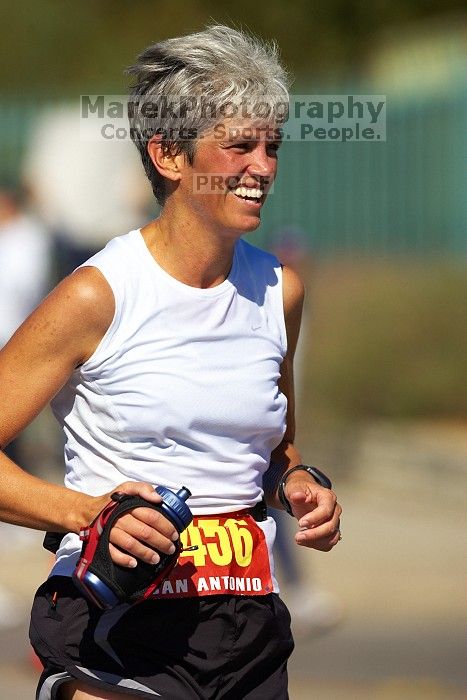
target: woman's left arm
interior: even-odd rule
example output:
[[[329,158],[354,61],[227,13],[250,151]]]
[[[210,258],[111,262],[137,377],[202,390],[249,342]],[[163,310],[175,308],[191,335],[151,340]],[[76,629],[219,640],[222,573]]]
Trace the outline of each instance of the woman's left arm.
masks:
[[[283,266],[283,291],[284,311],[287,334],[287,353],[282,363],[279,387],[288,399],[286,430],[282,441],[271,453],[271,466],[268,472],[269,481],[274,480],[274,489],[267,494],[268,505],[277,508],[282,508],[277,492],[277,486],[282,475],[302,462],[300,454],[294,444],[295,436],[295,408],[293,362],[299,335],[304,297],[304,286],[298,274],[289,267]],[[339,520],[342,510],[333,491],[321,486],[305,471],[299,470],[291,474],[285,483],[284,494],[290,504],[293,514],[298,520],[299,530],[295,536],[295,541],[300,545],[328,552],[340,540]]]

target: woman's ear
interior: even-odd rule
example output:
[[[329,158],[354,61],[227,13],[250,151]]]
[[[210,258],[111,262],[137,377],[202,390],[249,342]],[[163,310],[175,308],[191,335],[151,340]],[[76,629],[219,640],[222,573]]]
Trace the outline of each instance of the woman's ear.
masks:
[[[174,182],[178,182],[181,178],[182,174],[182,168],[184,161],[184,154],[175,155],[163,147],[161,135],[155,135],[148,141],[147,150],[149,155],[155,167],[163,177]]]

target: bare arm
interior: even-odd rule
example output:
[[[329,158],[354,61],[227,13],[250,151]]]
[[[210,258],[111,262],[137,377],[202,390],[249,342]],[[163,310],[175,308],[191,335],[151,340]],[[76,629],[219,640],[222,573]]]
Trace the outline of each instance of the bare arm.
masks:
[[[285,494],[298,521],[300,529],[294,538],[298,544],[326,551],[332,548],[339,540],[339,518],[342,511],[333,492],[320,486],[309,474],[303,471],[296,471],[288,478],[285,487]],[[294,443],[295,437],[295,405],[293,367],[293,362],[299,335],[304,297],[304,289],[302,281],[294,271],[284,265],[283,272],[283,288],[284,310],[288,343],[288,350],[281,367],[280,389],[288,397],[287,424],[283,440],[271,454],[271,464],[276,466],[277,484],[280,476],[303,461]],[[282,508],[277,493],[277,486],[274,493],[269,496],[268,501],[273,507]]]
[[[4,447],[26,427],[65,383],[75,368],[91,356],[108,327],[113,316],[114,302],[110,287],[96,268],[85,267],[63,280],[29,317],[0,352],[0,446]],[[52,485],[25,472],[0,452],[0,518],[5,521],[39,529],[51,529],[77,532],[80,526],[94,517],[100,509],[96,500],[57,485]]]
[[[4,447],[27,426],[65,383],[75,368],[84,362],[92,355],[112,321],[114,310],[114,298],[110,287],[101,273],[94,267],[83,267],[62,281],[30,316],[0,352],[0,445]],[[83,525],[89,524],[109,500],[109,494],[96,497],[47,482],[27,473],[0,451],[0,520],[37,529],[78,533]],[[143,543],[167,552],[172,546],[171,538],[175,535],[175,528],[165,519],[150,509],[140,508],[119,519],[111,532],[111,540],[119,549],[110,545],[113,559],[122,565],[136,565],[136,561],[128,554],[122,554],[121,549],[150,562],[155,552]],[[129,493],[136,493],[153,502],[160,502],[160,498],[150,484],[127,482],[118,488]]]
[[[284,312],[287,335],[287,353],[281,365],[281,375],[279,381],[279,388],[286,395],[288,403],[287,407],[286,428],[282,442],[272,451],[271,462],[275,466],[278,476],[301,462],[301,457],[294,444],[295,436],[295,402],[293,364],[300,331],[301,322],[305,291],[304,286],[298,274],[288,267],[283,266],[283,292]],[[269,504],[277,509],[282,507],[275,490],[268,498]]]

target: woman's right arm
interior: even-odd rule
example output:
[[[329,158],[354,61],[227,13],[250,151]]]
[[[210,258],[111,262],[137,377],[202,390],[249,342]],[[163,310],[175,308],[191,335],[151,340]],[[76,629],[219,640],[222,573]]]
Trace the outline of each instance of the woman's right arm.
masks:
[[[112,290],[102,274],[94,267],[85,267],[79,269],[60,283],[22,325],[0,353],[0,447],[4,447],[30,423],[65,383],[75,368],[87,360],[94,352],[113,319],[115,304]],[[110,500],[110,494],[92,496],[44,481],[26,472],[8,458],[0,449],[0,520],[36,529],[78,533],[82,527],[89,524]],[[138,558],[150,563],[158,562],[159,556],[154,550],[170,553],[174,551],[173,541],[179,537],[176,529],[164,516],[150,508],[140,507],[118,518],[110,533],[110,551],[113,561],[123,566],[136,566]],[[161,498],[150,483],[139,482],[124,482],[117,489],[132,495],[138,495],[153,503],[161,503]]]
[[[27,319],[0,352],[0,447],[4,447],[30,423],[65,383],[75,368],[91,356],[110,324],[114,314],[114,299],[110,287],[101,273],[94,267],[83,267],[63,280]],[[42,530],[46,529],[77,533],[82,525],[91,521],[109,499],[105,496],[96,498],[45,481],[27,473],[0,451],[0,520]]]

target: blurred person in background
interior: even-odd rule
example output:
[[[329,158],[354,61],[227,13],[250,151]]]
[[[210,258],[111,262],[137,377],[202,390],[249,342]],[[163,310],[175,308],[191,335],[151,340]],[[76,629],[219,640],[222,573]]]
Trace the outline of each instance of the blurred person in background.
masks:
[[[49,286],[51,245],[47,232],[37,219],[23,209],[20,192],[11,187],[0,185],[0,348],[4,346],[13,334],[44,296]],[[7,453],[13,460],[21,459],[20,448],[20,439],[11,442],[6,449]]]
[[[292,628],[296,639],[302,639],[320,635],[332,629],[343,619],[343,605],[331,591],[321,589],[310,576],[310,564],[304,572],[296,550],[290,540],[290,519],[284,511],[275,509],[273,515],[277,525],[275,544],[275,551],[281,571],[281,577],[285,585],[283,597],[292,616]],[[312,267],[312,260],[309,250],[310,245],[309,236],[303,228],[293,225],[289,225],[273,232],[271,249],[281,263],[292,269],[303,279],[309,277]],[[301,404],[304,399],[303,388],[303,375],[307,354],[309,325],[308,314],[304,313],[302,317],[300,333],[294,358],[294,385],[295,399],[299,413]]]
[[[304,291],[299,276],[273,256],[243,241],[242,236],[258,227],[268,183],[275,178],[279,145],[274,107],[288,101],[287,80],[274,48],[228,27],[212,27],[200,33],[165,41],[147,48],[131,71],[135,81],[131,97],[152,101],[168,94],[182,99],[206,94],[216,107],[214,116],[202,115],[200,99],[182,123],[169,116],[148,117],[138,110],[132,117],[133,135],[161,210],[160,218],[115,239],[59,285],[0,353],[0,444],[5,444],[53,397],[53,409],[67,436],[65,488],[32,478],[1,454],[0,516],[7,521],[63,534],[51,576],[37,591],[31,618],[31,640],[44,665],[38,697],[72,699],[167,696],[172,700],[238,698],[286,700],[287,696],[287,660],[293,648],[289,613],[279,597],[272,556],[275,525],[264,504],[286,508],[296,521],[295,543],[327,552],[340,541],[340,507],[325,475],[303,466],[294,439],[293,357],[299,330]],[[183,551],[168,584],[189,569],[191,588],[161,588],[151,600],[101,611],[76,588],[71,577],[82,550],[78,533],[106,507],[116,490],[159,503],[155,483],[177,490],[183,483],[192,493],[193,527],[201,538],[206,517],[227,539],[217,536],[227,564],[214,555],[210,534],[197,552]],[[158,561],[158,552],[173,554],[178,533],[168,519],[148,508],[140,507],[120,517],[110,531],[109,556],[122,568]],[[241,578],[244,556],[237,561],[225,524],[238,516],[249,534],[249,579]],[[220,107],[245,98],[252,104],[271,105],[267,115],[226,119]],[[196,175],[218,178],[220,172],[224,185],[198,191]],[[260,582],[251,595],[235,581]]]
[[[4,346],[16,330],[40,301],[48,288],[50,268],[50,243],[46,230],[23,208],[21,192],[7,183],[0,183],[0,348]],[[0,627],[12,627],[22,621],[24,613],[13,592],[7,590],[4,586],[0,586]],[[24,463],[24,454],[22,454],[22,436],[17,436],[6,446],[5,451],[9,458],[16,462]],[[11,540],[18,541],[10,527],[0,527],[0,547],[11,546]],[[27,464],[28,471],[35,466]]]
[[[48,110],[39,118],[30,137],[24,169],[24,177],[34,205],[40,218],[52,234],[54,245],[55,276],[57,281],[69,274],[106,244],[108,240],[122,230],[129,230],[137,226],[150,204],[151,192],[143,171],[129,139],[99,140],[87,140],[82,137],[80,129],[80,115],[78,107],[64,106]]]

